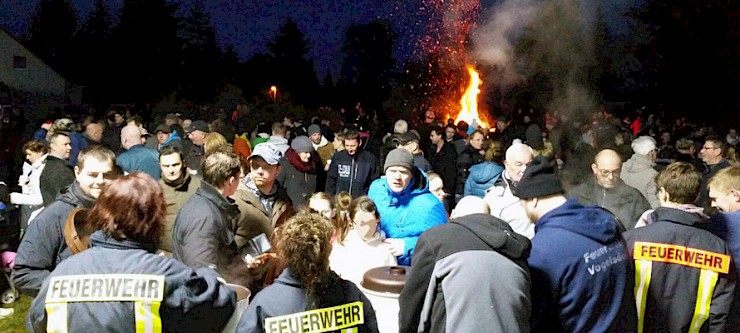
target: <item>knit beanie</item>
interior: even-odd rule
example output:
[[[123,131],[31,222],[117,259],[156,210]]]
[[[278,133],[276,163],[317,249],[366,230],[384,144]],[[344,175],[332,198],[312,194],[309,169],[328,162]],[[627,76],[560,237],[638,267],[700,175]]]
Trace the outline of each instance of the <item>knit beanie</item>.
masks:
[[[408,169],[414,171],[414,160],[413,155],[406,150],[402,148],[397,148],[390,151],[386,157],[384,165],[384,174],[389,167],[396,166],[400,166]]]
[[[295,138],[294,138],[291,143],[291,148],[295,151],[299,153],[304,152],[310,152],[314,151],[314,148],[310,140],[307,136],[299,136]]]
[[[316,133],[321,133],[321,129],[319,125],[317,124],[313,124],[309,126],[307,131],[309,136]]]
[[[521,199],[529,199],[563,193],[560,181],[557,176],[555,166],[545,157],[537,156],[525,170],[523,175],[517,187],[517,196]]]

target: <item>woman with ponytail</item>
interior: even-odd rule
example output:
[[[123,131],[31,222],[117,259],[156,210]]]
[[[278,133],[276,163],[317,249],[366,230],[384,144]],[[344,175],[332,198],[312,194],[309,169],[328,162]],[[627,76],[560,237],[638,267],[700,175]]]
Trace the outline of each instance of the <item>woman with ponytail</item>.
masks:
[[[290,327],[293,331],[306,332],[323,332],[347,329],[356,332],[378,332],[375,313],[369,301],[354,284],[341,278],[329,269],[329,255],[332,250],[331,242],[334,232],[334,227],[327,219],[318,214],[302,211],[274,231],[274,240],[277,253],[288,265],[274,283],[256,295],[241,318],[237,332],[262,332],[278,330],[282,327]]]
[[[352,200],[347,193],[349,204],[344,211],[348,222],[343,234],[340,231],[330,256],[330,268],[343,278],[351,281],[359,286],[365,273],[370,269],[382,266],[393,266],[397,264],[395,256],[392,255],[387,246],[383,241],[385,238],[379,228],[379,215],[372,200],[365,196]],[[337,207],[341,206],[340,193],[337,197]]]

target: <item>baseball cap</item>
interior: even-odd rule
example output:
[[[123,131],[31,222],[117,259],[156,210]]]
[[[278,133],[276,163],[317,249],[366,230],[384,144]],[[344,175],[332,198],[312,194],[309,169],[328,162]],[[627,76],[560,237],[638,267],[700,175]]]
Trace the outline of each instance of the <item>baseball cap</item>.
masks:
[[[419,138],[414,132],[410,131],[407,132],[402,134],[396,134],[393,140],[399,144],[401,145],[405,145],[413,141],[419,142]]]
[[[268,164],[273,165],[279,164],[282,154],[280,150],[273,144],[268,142],[264,142],[256,145],[253,150],[251,155],[247,158],[250,160],[254,157],[258,156],[265,160]]]
[[[190,126],[186,129],[184,130],[188,133],[199,130],[200,131],[207,133],[210,131],[206,122],[201,120],[197,120],[192,122]]]

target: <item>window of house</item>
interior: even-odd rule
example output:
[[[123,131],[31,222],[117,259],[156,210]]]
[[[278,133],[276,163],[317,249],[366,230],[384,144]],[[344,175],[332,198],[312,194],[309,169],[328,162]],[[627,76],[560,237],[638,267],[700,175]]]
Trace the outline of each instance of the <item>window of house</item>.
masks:
[[[14,68],[23,69],[25,69],[27,66],[26,57],[22,56],[14,56],[14,60],[13,65],[14,63]]]

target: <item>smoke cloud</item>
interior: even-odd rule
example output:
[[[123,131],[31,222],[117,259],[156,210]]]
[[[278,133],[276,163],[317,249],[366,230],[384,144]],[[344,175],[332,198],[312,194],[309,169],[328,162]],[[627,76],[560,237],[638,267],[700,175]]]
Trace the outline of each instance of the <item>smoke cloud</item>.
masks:
[[[525,0],[507,0],[491,8],[485,16],[481,18],[481,23],[473,35],[473,54],[478,63],[492,67],[493,75],[487,79],[503,91],[513,87],[531,86],[545,108],[571,114],[575,112],[593,111],[596,107],[596,93],[590,82],[590,70],[595,67],[594,32],[593,10],[582,7],[582,2],[575,0],[549,0],[545,1]]]

